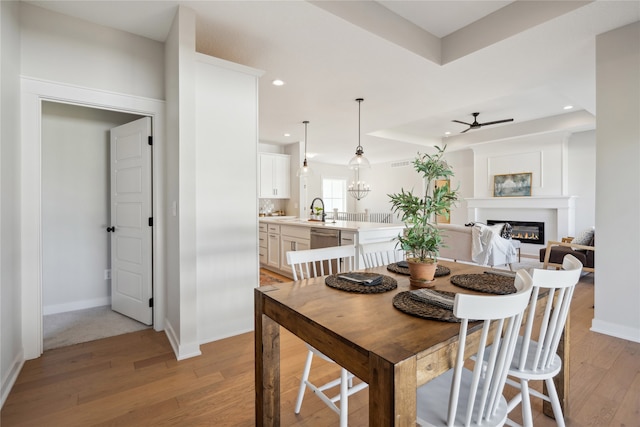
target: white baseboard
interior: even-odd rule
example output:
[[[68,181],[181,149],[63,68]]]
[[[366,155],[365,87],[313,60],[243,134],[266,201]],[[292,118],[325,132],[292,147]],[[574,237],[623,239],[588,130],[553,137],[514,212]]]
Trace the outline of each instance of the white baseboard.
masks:
[[[200,339],[200,345],[202,345],[231,337],[254,331],[254,327],[253,326],[249,328],[240,329],[235,331],[229,332],[226,334]]]
[[[108,297],[104,297],[67,303],[62,304],[48,305],[43,307],[43,315],[55,314],[60,313],[79,310],[96,307],[106,306],[111,305],[111,296],[106,296]]]
[[[12,362],[10,368],[7,373],[2,379],[1,392],[1,397],[0,408],[2,408],[12,388],[16,381],[25,361],[24,352],[21,350],[16,356]]]
[[[165,333],[168,339],[173,350],[177,360],[182,360],[202,355],[199,344],[189,345],[187,346],[179,344],[178,339],[172,326],[170,322],[165,319]]]
[[[596,332],[615,337],[631,341],[640,343],[640,329],[633,328],[596,319],[592,319],[592,326],[590,330]]]

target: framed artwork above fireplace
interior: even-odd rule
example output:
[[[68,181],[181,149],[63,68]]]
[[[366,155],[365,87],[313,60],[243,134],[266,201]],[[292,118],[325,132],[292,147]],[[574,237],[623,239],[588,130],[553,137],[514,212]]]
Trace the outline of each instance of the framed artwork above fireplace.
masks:
[[[514,197],[531,196],[532,176],[532,172],[528,172],[524,173],[519,173],[495,175],[494,176],[493,197]]]

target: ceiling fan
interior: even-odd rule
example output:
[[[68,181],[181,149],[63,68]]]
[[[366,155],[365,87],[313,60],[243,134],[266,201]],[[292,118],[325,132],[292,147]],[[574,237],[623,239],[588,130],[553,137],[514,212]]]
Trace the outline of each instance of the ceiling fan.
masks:
[[[455,122],[463,124],[468,126],[470,127],[460,133],[464,133],[471,129],[478,129],[482,127],[483,126],[492,125],[501,123],[510,122],[514,120],[513,118],[509,119],[505,119],[501,120],[482,123],[477,122],[477,116],[481,113],[477,112],[472,113],[474,119],[473,123],[468,123],[457,120],[452,120],[452,122]]]

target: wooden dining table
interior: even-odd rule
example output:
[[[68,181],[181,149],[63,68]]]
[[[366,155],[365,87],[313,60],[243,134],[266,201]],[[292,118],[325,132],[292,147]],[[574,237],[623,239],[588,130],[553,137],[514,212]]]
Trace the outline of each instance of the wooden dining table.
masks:
[[[416,426],[416,388],[454,367],[460,323],[425,319],[407,314],[393,307],[393,297],[400,292],[412,290],[407,276],[388,271],[386,267],[365,270],[394,278],[397,282],[397,288],[388,292],[363,294],[335,289],[325,284],[325,277],[321,277],[256,288],[254,292],[255,300],[255,407],[257,426],[280,426],[280,327],[284,327],[305,342],[311,345],[369,384],[369,425],[384,426]],[[491,268],[463,263],[440,261],[440,264],[450,269],[450,275],[437,277],[433,283],[435,290],[454,292],[478,293],[452,284],[449,277],[461,274],[482,274]],[[567,387],[565,375],[558,375],[556,382],[561,401],[565,402]],[[479,335],[481,323],[469,331],[468,341]]]

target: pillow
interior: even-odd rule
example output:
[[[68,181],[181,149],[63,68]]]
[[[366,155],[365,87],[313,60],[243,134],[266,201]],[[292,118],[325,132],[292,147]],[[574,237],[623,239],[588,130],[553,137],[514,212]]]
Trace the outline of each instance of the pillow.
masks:
[[[590,245],[590,244],[594,237],[594,232],[595,232],[593,228],[589,228],[581,232],[577,237],[573,239],[571,243],[581,245]]]
[[[501,237],[505,238],[506,239],[511,239],[512,237],[513,229],[511,225],[508,222],[504,224],[504,225],[501,232]]]

